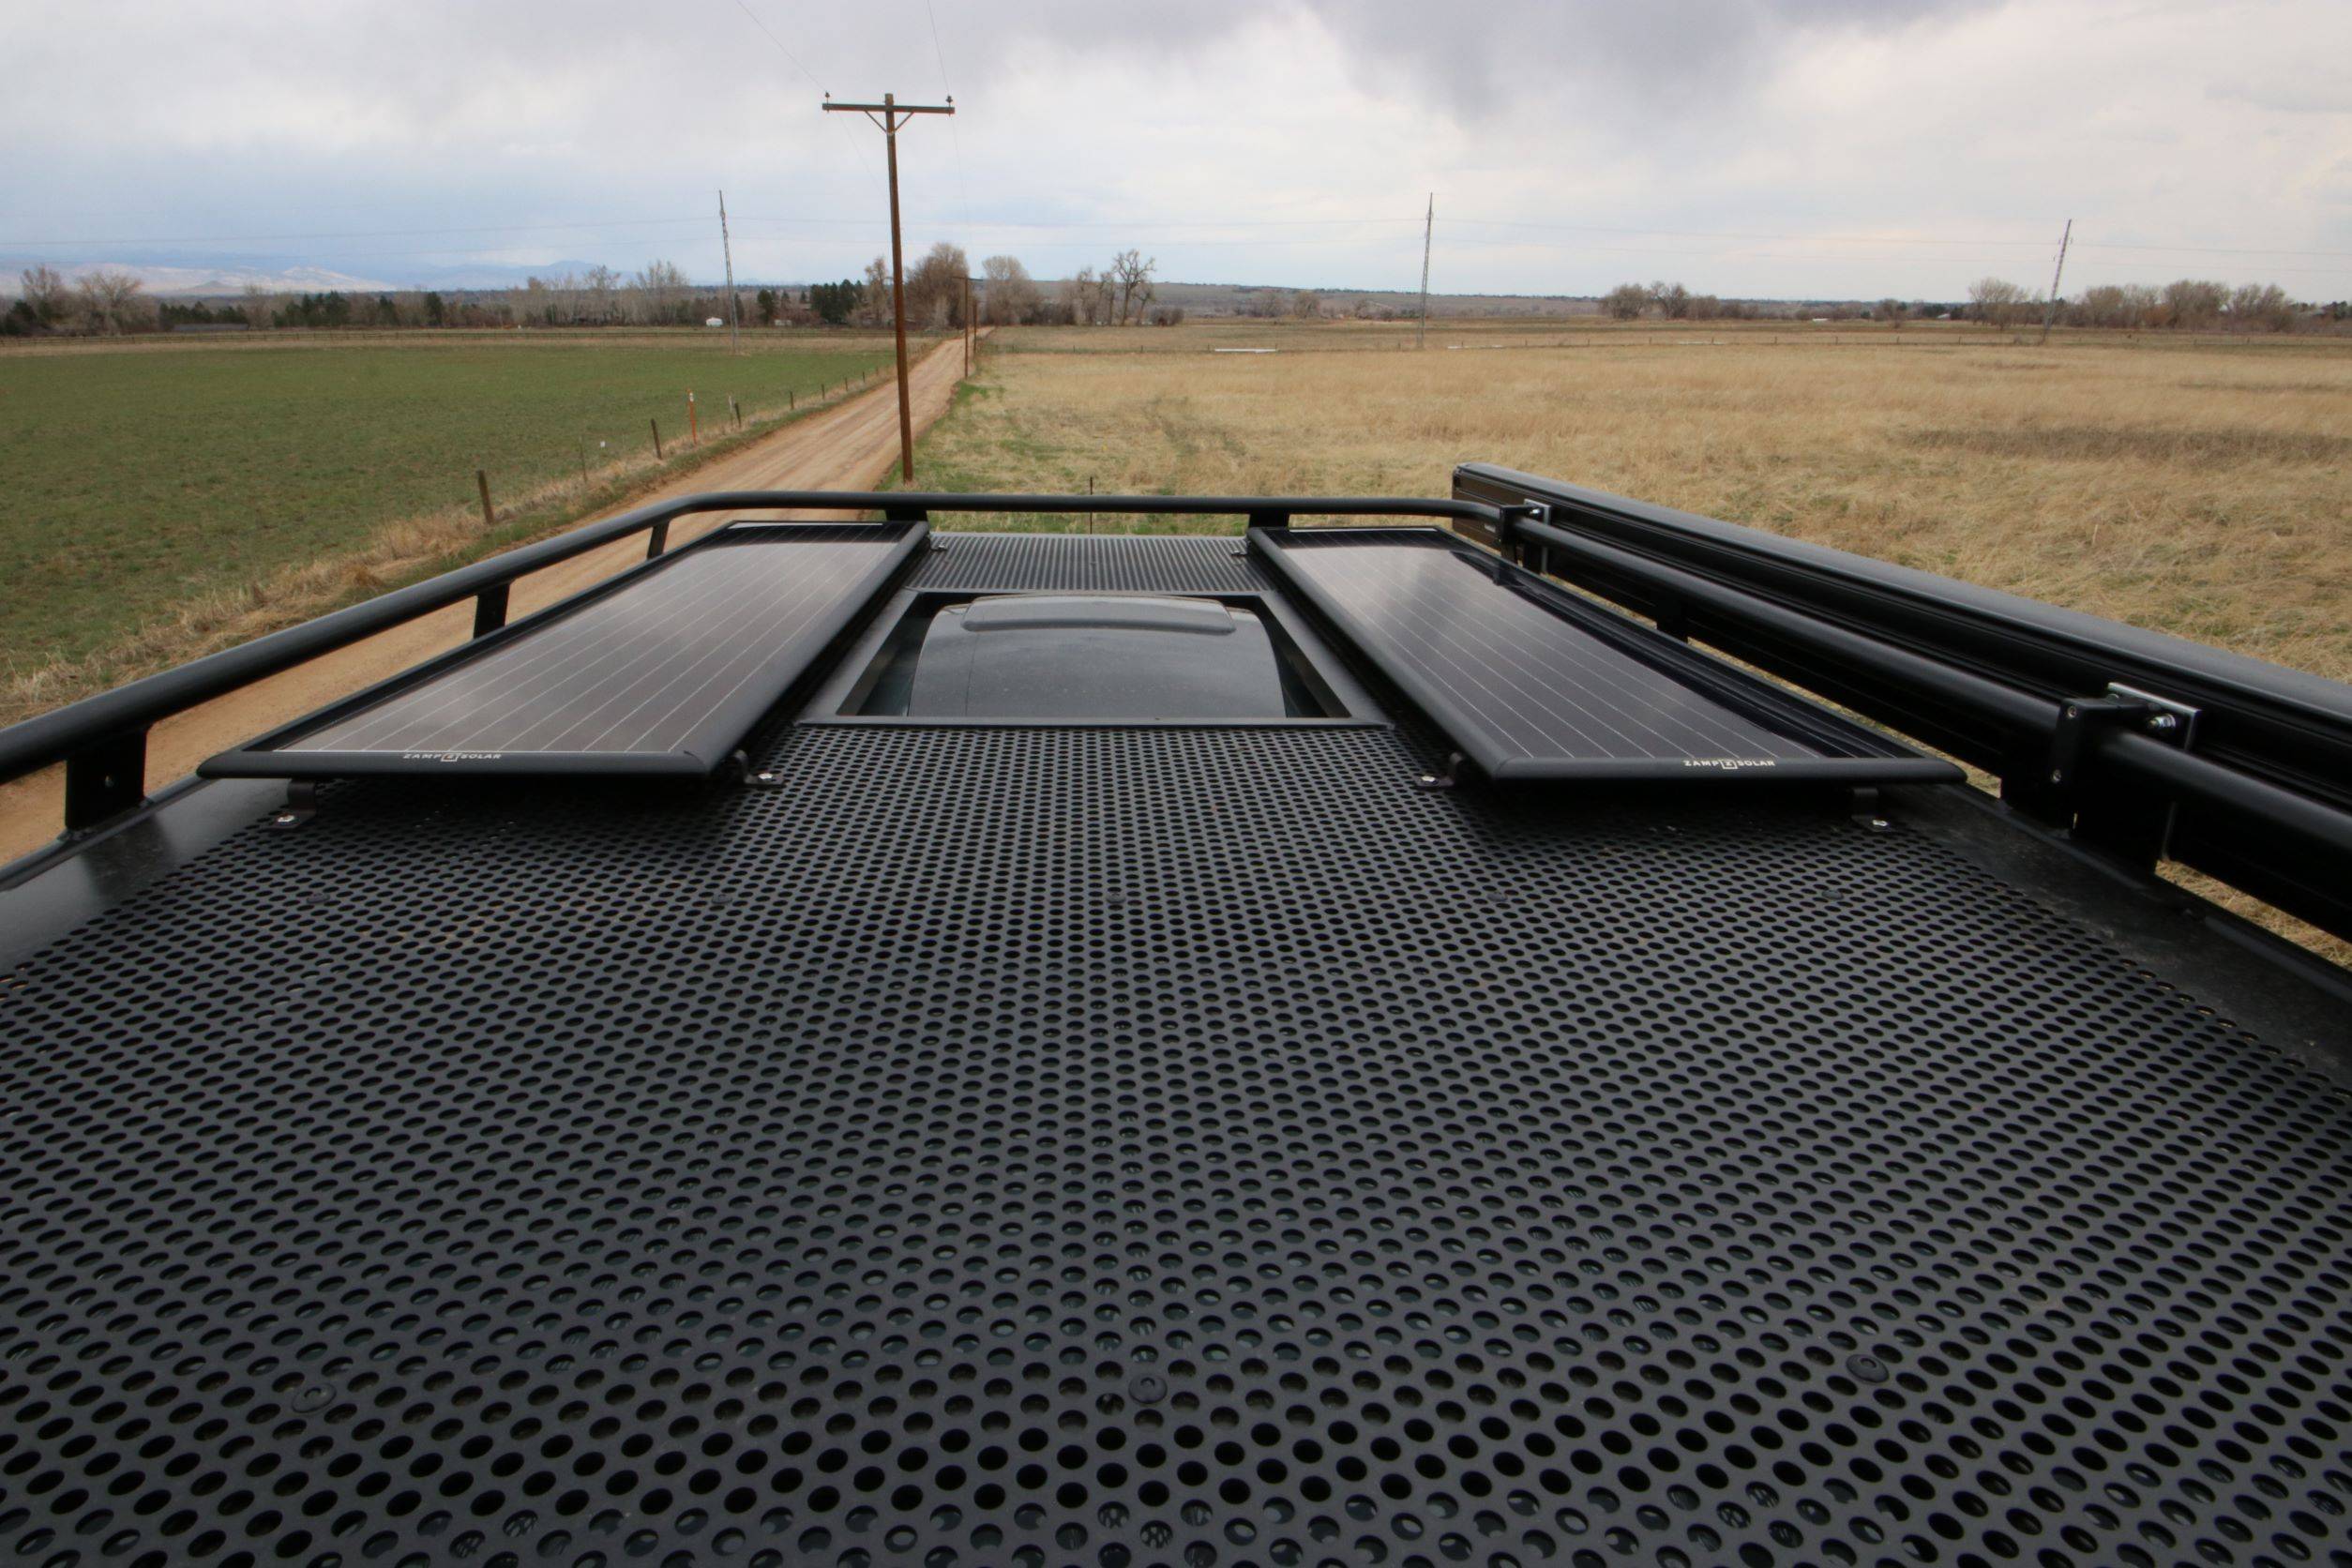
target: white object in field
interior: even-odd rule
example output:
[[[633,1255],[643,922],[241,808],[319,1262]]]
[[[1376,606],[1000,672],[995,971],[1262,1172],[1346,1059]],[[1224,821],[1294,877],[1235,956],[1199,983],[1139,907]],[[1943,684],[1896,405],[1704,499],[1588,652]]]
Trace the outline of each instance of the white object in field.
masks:
[[[704,325],[709,328],[722,327],[726,324],[723,319],[719,317],[714,316],[706,319]]]
[[[1279,349],[1263,347],[1214,347],[1210,352],[1216,354],[1270,354],[1279,353]]]

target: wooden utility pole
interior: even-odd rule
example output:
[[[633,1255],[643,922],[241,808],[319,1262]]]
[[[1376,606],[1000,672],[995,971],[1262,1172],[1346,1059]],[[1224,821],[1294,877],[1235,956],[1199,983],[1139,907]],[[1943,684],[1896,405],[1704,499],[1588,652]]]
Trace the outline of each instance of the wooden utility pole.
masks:
[[[968,275],[963,280],[964,374],[968,379],[972,370],[975,326],[972,280]]]
[[[2066,221],[2053,279],[2049,298],[2045,306],[2045,312],[2039,342],[2046,345],[2054,322],[2064,262],[2071,238],[2071,218]]]
[[[1431,241],[1434,223],[1434,192],[1429,195],[1425,223],[1425,256],[1421,285],[1420,318],[1416,338],[1416,349],[1425,348],[1425,333],[1427,318]]]
[[[730,354],[739,353],[737,339],[737,299],[731,267],[731,250],[722,188],[718,193],[718,209],[721,227],[729,307]]]
[[[900,430],[902,480],[912,481],[911,411],[903,290],[903,256],[899,211],[896,137],[902,123],[917,113],[954,114],[952,98],[943,106],[897,105],[894,94],[886,94],[880,104],[831,102],[829,94],[822,107],[826,112],[861,112],[884,131],[886,141],[892,254],[892,278],[898,412]]]

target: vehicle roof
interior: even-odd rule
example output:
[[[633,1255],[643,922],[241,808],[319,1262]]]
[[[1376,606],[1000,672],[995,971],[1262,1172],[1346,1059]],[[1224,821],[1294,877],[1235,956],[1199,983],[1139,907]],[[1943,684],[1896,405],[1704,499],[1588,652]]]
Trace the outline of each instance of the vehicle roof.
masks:
[[[1994,831],[1958,786],[1902,790],[1859,816],[1838,795],[1422,788],[1441,750],[1402,713],[1380,727],[776,726],[752,759],[780,788],[560,779],[336,783],[298,829],[257,817],[139,869],[8,974],[0,1033],[0,1545],[29,1560],[385,1560],[1161,1563],[1942,1560],[2319,1557],[2344,1549],[2344,1410],[2352,1407],[2352,1110],[2328,1063],[2267,1037],[2241,953]],[[914,587],[1184,594],[1262,589],[1229,541],[956,536]]]

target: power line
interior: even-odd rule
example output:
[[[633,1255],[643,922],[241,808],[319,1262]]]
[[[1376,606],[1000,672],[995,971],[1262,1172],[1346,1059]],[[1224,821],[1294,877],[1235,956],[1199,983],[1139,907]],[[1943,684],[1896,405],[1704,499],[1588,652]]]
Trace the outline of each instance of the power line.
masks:
[[[200,236],[125,236],[65,239],[0,239],[0,246],[50,247],[155,244],[234,244],[308,240],[334,240],[469,234],[530,233],[606,228],[699,225],[708,221],[704,217],[671,219],[627,219],[523,225],[489,225],[369,231],[325,232]]]
[[[1756,262],[1790,263],[1819,268],[1932,264],[1996,268],[2014,265],[2018,257],[1885,256],[1595,246],[1455,236],[1449,239],[1449,253],[1513,250],[1741,263]],[[307,250],[304,259],[323,263],[347,259],[381,263],[397,259],[505,257],[514,253],[514,246],[452,247]],[[1188,249],[1289,250],[1336,249],[1358,243],[1350,237],[1306,236],[1290,238],[1186,238],[1174,242]],[[2102,259],[2094,264],[2099,271],[2130,270],[2179,276],[2187,264]],[[1099,248],[1098,241],[1026,239],[1019,242],[1021,250],[1093,251]],[[2262,273],[2276,278],[2341,278],[2344,269],[2333,267],[2263,266]],[[238,259],[234,253],[221,256],[193,256],[158,264],[192,268],[235,264]],[[822,246],[828,239],[812,234],[801,240],[778,235],[771,243]],[[878,220],[859,220],[855,226],[871,233],[887,227]],[[684,221],[699,228],[710,220],[705,217]],[[556,264],[552,263],[516,262],[517,266]],[[749,220],[731,212],[731,220],[739,224]],[[0,241],[0,250],[12,242]]]
[[[2337,258],[2352,256],[2352,251],[2315,249],[2295,249],[2280,248],[2248,248],[2185,245],[2134,244],[2119,242],[2086,242],[2085,246],[2075,249],[2174,251],[2191,251],[2208,253],[2247,255],[2282,255]]]
[[[828,90],[799,58],[751,8],[746,0],[733,0],[737,7],[787,59],[799,73],[822,93]],[[847,126],[841,128],[869,177],[876,174],[869,156]]]
[[[1449,221],[1488,227],[1542,231],[1663,235],[1672,237],[1774,240],[1821,244],[1975,245],[2037,248],[2046,246],[2046,239],[1942,236],[1852,235],[1750,231],[1701,231],[1554,224],[1464,218]],[[2120,249],[2257,255],[2270,254],[2331,258],[2352,257],[2352,250],[2306,249],[2167,244],[2087,241],[2079,249]]]
[[[426,227],[361,231],[311,231],[241,234],[147,235],[0,239],[0,247],[37,248],[113,245],[197,245],[405,237],[476,234],[520,234],[628,227],[701,226],[706,217],[603,219],[545,223]],[[1175,233],[1184,230],[1301,230],[1412,224],[1423,220],[1388,215],[1292,219],[1218,219],[1050,220],[970,219],[965,219],[976,230],[1004,232],[1116,232],[1209,242]],[[1451,224],[1536,233],[1579,233],[1728,240],[1761,240],[1816,245],[2046,246],[2046,240],[2013,240],[1986,237],[1819,234],[1760,231],[1701,231],[1526,222],[1458,217]],[[2077,251],[2170,252],[2352,259],[2352,250],[2308,249],[2086,240]],[[769,218],[737,213],[738,223],[820,227],[872,228],[867,219]],[[1644,247],[1642,253],[1702,255],[1714,252]]]
[[[957,122],[951,118],[949,124],[951,146],[956,167],[958,190],[958,208],[967,225],[972,220],[968,184],[960,146],[960,132]],[[952,105],[955,98],[947,80],[943,55],[931,0],[924,0],[930,28],[945,101]]]
[[[1286,250],[1333,249],[1375,242],[1369,234],[1331,232],[1412,222],[1412,219],[1369,218],[1208,220],[1148,223],[1109,220],[1008,220],[968,225],[968,235],[996,233],[1020,236],[1015,243],[1024,249],[1090,250],[1098,241],[1042,236],[1115,232],[1198,249]],[[1449,253],[1510,250],[1733,263],[1775,262],[1830,268],[1879,264],[1915,266],[1922,263],[2005,269],[2023,260],[2016,256],[1772,250],[1671,246],[1612,246],[1542,240],[1531,234],[1547,231],[1732,238],[1684,231],[1642,231],[1564,225],[1511,225],[1530,236],[1449,234]],[[708,217],[622,218],[565,222],[357,231],[159,236],[0,239],[0,250],[136,246],[223,246],[294,241],[346,241],[442,235],[592,234],[596,230],[701,227]],[[2085,243],[2073,250],[2091,257],[2093,270],[2178,274],[2197,264],[2186,256],[2200,248]],[[308,260],[509,256],[518,245],[309,249]],[[882,226],[874,219],[767,218],[733,213],[732,222],[773,227],[873,233]],[[2283,279],[2340,277],[2342,267],[2264,264],[2260,270]],[[2332,258],[2352,252],[2211,248],[2226,255]],[[169,264],[185,266],[221,265],[235,261],[233,256],[179,258]],[[779,234],[770,243],[824,244],[816,234],[799,241]],[[2184,253],[2179,261],[2148,259],[2167,249]],[[1821,236],[1785,235],[1800,245],[1821,243]],[[1226,234],[1179,233],[1187,228],[1229,231]],[[1861,236],[1834,236],[1842,244],[1868,243]]]
[[[823,83],[816,78],[795,53],[772,31],[745,0],[734,0],[737,6],[799,72],[822,92],[825,91]]]

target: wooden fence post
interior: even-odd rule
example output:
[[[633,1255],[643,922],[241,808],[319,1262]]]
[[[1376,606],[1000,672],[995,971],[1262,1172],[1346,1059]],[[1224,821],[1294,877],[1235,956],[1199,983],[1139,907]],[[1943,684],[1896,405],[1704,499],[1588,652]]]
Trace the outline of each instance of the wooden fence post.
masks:
[[[495,527],[495,516],[487,477],[486,470],[477,469],[476,478],[484,524],[486,528]]]
[[[651,427],[657,461],[664,460],[660,435],[659,434],[657,419],[648,420]]]

